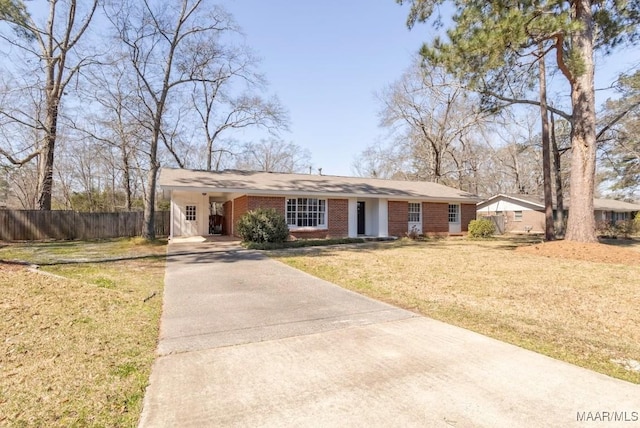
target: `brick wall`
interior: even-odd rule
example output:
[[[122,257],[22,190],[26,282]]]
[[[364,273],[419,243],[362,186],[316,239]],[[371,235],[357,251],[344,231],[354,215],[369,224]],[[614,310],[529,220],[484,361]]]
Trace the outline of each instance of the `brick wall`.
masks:
[[[477,213],[475,204],[461,204],[461,232],[467,232],[469,223],[476,218],[476,213]]]
[[[233,227],[234,236],[238,236],[236,232],[237,228],[235,226],[238,222],[242,215],[248,211],[248,198],[246,195],[237,198],[233,200],[234,207],[233,212],[233,221],[234,229]]]
[[[321,229],[319,230],[306,230],[290,231],[290,235],[298,239],[325,239],[330,237],[328,229]]]
[[[328,199],[328,228],[319,230],[292,231],[291,234],[299,239],[321,239],[329,237],[344,237],[348,236],[348,200],[344,199]],[[232,223],[235,225],[243,214],[248,211],[260,208],[272,208],[286,216],[286,197],[249,196],[245,195],[235,199],[233,202],[234,206]],[[226,230],[230,231],[231,211],[230,201],[225,204],[225,216]]]
[[[333,237],[348,237],[348,224],[349,220],[348,215],[348,199],[330,199],[327,201],[328,205],[328,236]]]
[[[285,206],[286,202],[285,197],[276,197],[254,196],[248,196],[248,210],[254,210],[258,208],[274,209],[278,212],[284,216],[286,216]]]
[[[388,233],[390,236],[403,237],[408,231],[408,201],[388,201]]]
[[[328,206],[327,219],[327,229],[313,230],[303,230],[291,231],[291,235],[299,239],[317,239],[348,237],[348,199],[328,199],[327,202]]]
[[[448,211],[448,203],[438,203],[424,202],[422,206],[423,218],[423,226],[422,224],[423,233],[428,234],[441,234],[449,232]]]

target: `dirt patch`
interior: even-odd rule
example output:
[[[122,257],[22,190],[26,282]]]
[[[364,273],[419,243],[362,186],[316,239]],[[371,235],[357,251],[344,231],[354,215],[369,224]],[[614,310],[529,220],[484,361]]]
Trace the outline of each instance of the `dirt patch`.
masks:
[[[640,252],[618,246],[601,243],[582,243],[567,241],[553,241],[534,245],[518,247],[516,251],[533,255],[537,255],[556,259],[558,258],[578,260],[602,263],[633,265],[640,265]]]

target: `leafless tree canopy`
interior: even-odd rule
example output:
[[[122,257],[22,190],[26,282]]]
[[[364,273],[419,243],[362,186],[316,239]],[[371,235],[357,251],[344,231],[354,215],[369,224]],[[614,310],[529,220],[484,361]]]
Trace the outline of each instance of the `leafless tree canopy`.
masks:
[[[3,61],[0,79],[0,166],[4,167],[6,181],[12,183],[12,193],[23,207],[47,209],[54,207],[88,210],[136,209],[144,207],[148,238],[153,238],[151,227],[157,203],[156,179],[160,165],[214,169],[232,165],[238,155],[246,153],[248,145],[239,140],[236,132],[250,128],[263,129],[265,137],[279,139],[279,133],[288,129],[288,114],[275,95],[269,95],[266,80],[259,72],[259,61],[245,44],[239,27],[225,9],[203,0],[181,0],[177,2],[118,0],[79,2],[75,0],[35,1],[31,3],[9,2],[11,9],[0,9],[0,36],[0,49],[12,61]],[[47,5],[48,15],[43,16],[43,5]],[[17,177],[32,177],[21,181]]]

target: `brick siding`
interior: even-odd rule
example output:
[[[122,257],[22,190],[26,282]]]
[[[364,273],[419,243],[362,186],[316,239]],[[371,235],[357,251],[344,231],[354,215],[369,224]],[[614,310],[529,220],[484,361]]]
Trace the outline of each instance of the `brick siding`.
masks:
[[[238,236],[236,232],[237,230],[237,224],[239,220],[248,210],[248,196],[244,195],[233,200],[233,207],[234,205],[233,214],[233,232],[234,236]]]
[[[390,236],[403,237],[408,231],[408,201],[388,201],[388,233]]]
[[[330,199],[327,201],[328,205],[328,236],[333,237],[344,237],[348,236],[348,225],[349,221],[348,208],[348,199]]]
[[[476,213],[477,213],[475,204],[461,204],[461,232],[467,232],[469,223],[476,218]]]
[[[254,196],[248,196],[248,210],[254,210],[258,208],[270,209],[274,209],[282,215],[286,216],[285,206],[286,202],[285,197],[276,197]]]
[[[328,199],[327,202],[328,206],[327,219],[327,229],[309,230],[295,230],[291,231],[291,235],[298,239],[317,239],[348,237],[348,199]]]
[[[439,203],[423,202],[422,207],[423,222],[422,227],[424,234],[446,234],[449,232],[448,211],[449,203]]]
[[[328,229],[310,230],[292,231],[291,235],[299,239],[320,239],[330,237],[344,237],[348,236],[348,199],[329,199],[327,217]],[[244,195],[234,200],[233,220],[233,224],[236,225],[242,215],[248,211],[260,208],[272,208],[286,216],[286,197],[250,196]],[[227,208],[228,201],[225,205],[225,214],[231,215],[231,207]],[[231,226],[230,223],[225,227],[228,232]],[[224,222],[227,223],[226,217]],[[234,233],[236,229],[234,226]]]
[[[291,231],[291,235],[299,239],[318,239],[332,237],[348,237],[348,199],[328,199],[327,229]],[[286,215],[286,197],[250,196],[245,195],[234,199],[232,211],[230,200],[224,204],[225,214],[223,233],[228,234],[231,228],[231,220],[235,226],[243,214],[250,210],[258,208],[274,208],[283,215]],[[445,234],[449,233],[448,212],[448,203],[440,203],[422,202],[422,229],[424,234]],[[388,201],[388,235],[400,237],[405,236],[408,230],[408,201]],[[466,233],[470,221],[476,218],[476,204],[461,204],[461,230]],[[233,211],[233,219],[230,218]]]

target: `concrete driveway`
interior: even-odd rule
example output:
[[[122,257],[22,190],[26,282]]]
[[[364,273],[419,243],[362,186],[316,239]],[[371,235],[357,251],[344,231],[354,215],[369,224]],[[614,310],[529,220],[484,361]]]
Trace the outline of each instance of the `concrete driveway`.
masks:
[[[160,340],[140,423],[140,427],[289,426],[346,426],[495,427],[640,426],[640,386],[620,381],[363,297],[269,259],[256,252],[242,250],[233,243],[170,244]]]

